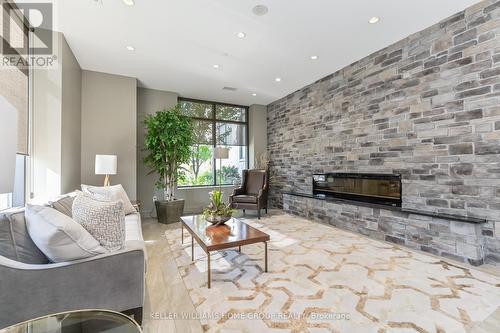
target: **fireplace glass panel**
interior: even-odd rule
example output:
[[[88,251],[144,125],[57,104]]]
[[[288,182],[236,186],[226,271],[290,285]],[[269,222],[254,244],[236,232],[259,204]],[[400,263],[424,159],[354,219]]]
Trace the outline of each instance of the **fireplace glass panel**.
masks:
[[[395,205],[399,206],[401,202],[401,183],[400,176],[396,175],[353,174],[326,174],[322,175],[315,175],[313,180],[313,186],[314,194],[319,194],[327,196],[357,200],[384,204]]]

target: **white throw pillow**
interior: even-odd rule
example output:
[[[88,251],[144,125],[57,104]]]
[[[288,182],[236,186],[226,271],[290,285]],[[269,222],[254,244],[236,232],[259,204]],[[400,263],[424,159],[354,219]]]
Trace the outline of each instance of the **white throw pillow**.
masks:
[[[100,245],[98,241],[78,223],[66,215],[50,207],[33,205],[28,204],[25,211],[26,223],[29,235],[38,248],[53,262],[64,262],[87,258],[100,254],[109,252]]]
[[[126,192],[121,184],[110,186],[101,187],[95,186],[86,185],[82,184],[81,186],[83,192],[100,196],[104,197],[111,201],[115,201],[122,200],[124,205],[124,210],[126,215],[137,212],[131,203],[129,198]]]
[[[73,219],[80,224],[105,248],[110,251],[118,250],[122,248],[125,240],[125,217],[122,201],[104,201],[94,197],[91,194],[81,193],[74,200],[72,209]]]

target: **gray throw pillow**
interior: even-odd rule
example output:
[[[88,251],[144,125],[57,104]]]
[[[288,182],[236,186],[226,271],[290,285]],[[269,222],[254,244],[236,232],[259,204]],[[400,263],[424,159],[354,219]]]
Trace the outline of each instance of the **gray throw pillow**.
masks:
[[[106,186],[102,187],[86,185],[82,184],[81,186],[83,192],[94,195],[94,196],[103,197],[111,201],[117,201],[122,200],[124,209],[126,215],[131,214],[137,212],[130,200],[126,192],[121,184],[116,185],[112,186]]]
[[[122,248],[125,240],[125,216],[122,201],[104,201],[96,198],[89,194],[83,193],[76,196],[74,201],[72,210],[73,218],[85,228],[102,246],[110,251],[118,250]]]
[[[72,207],[75,196],[76,198],[77,192],[72,192],[57,199],[57,200],[50,202],[50,206],[60,212],[70,217],[72,217]]]
[[[25,213],[24,209],[11,209],[13,210],[2,211],[0,214],[0,255],[12,260],[28,264],[47,264],[49,260],[47,258],[38,248],[32,240],[29,234],[26,226]]]
[[[32,205],[28,204],[26,208],[26,222],[28,231],[34,242],[43,253],[53,262],[64,262],[87,258],[100,254],[109,252],[98,243],[81,225],[66,215],[50,207]]]

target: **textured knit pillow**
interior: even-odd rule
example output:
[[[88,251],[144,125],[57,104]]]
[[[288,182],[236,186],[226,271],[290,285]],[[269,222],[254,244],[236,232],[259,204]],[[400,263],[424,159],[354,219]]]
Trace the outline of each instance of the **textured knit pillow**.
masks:
[[[81,193],[74,199],[72,210],[73,218],[79,223],[105,248],[111,251],[115,251],[122,248],[125,240],[125,217],[122,201],[107,201],[99,200],[89,194]]]
[[[33,241],[42,252],[53,262],[65,262],[92,257],[99,254],[107,253],[108,251],[100,245],[98,241],[78,223],[66,215],[50,207],[32,205],[28,204],[25,212],[27,229]]]
[[[124,205],[124,210],[126,215],[137,212],[131,203],[129,198],[126,192],[121,184],[110,186],[101,187],[85,185],[81,184],[82,191],[86,193],[97,195],[100,197],[102,196],[106,198],[111,201],[115,201],[122,200]]]

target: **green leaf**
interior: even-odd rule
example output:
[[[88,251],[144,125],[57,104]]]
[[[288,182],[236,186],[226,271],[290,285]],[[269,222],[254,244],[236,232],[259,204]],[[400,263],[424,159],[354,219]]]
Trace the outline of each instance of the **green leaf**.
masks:
[[[149,115],[144,118],[144,124],[147,131],[144,141],[145,149],[148,153],[143,162],[151,169],[151,172],[156,172],[159,176],[158,184],[163,188],[173,187],[178,180],[180,173],[174,166],[183,164],[188,162],[191,156],[191,147],[194,140],[193,125],[190,118],[181,114],[179,105],[172,108],[163,110],[158,112],[153,115]],[[172,184],[167,184],[167,179],[173,179]]]

